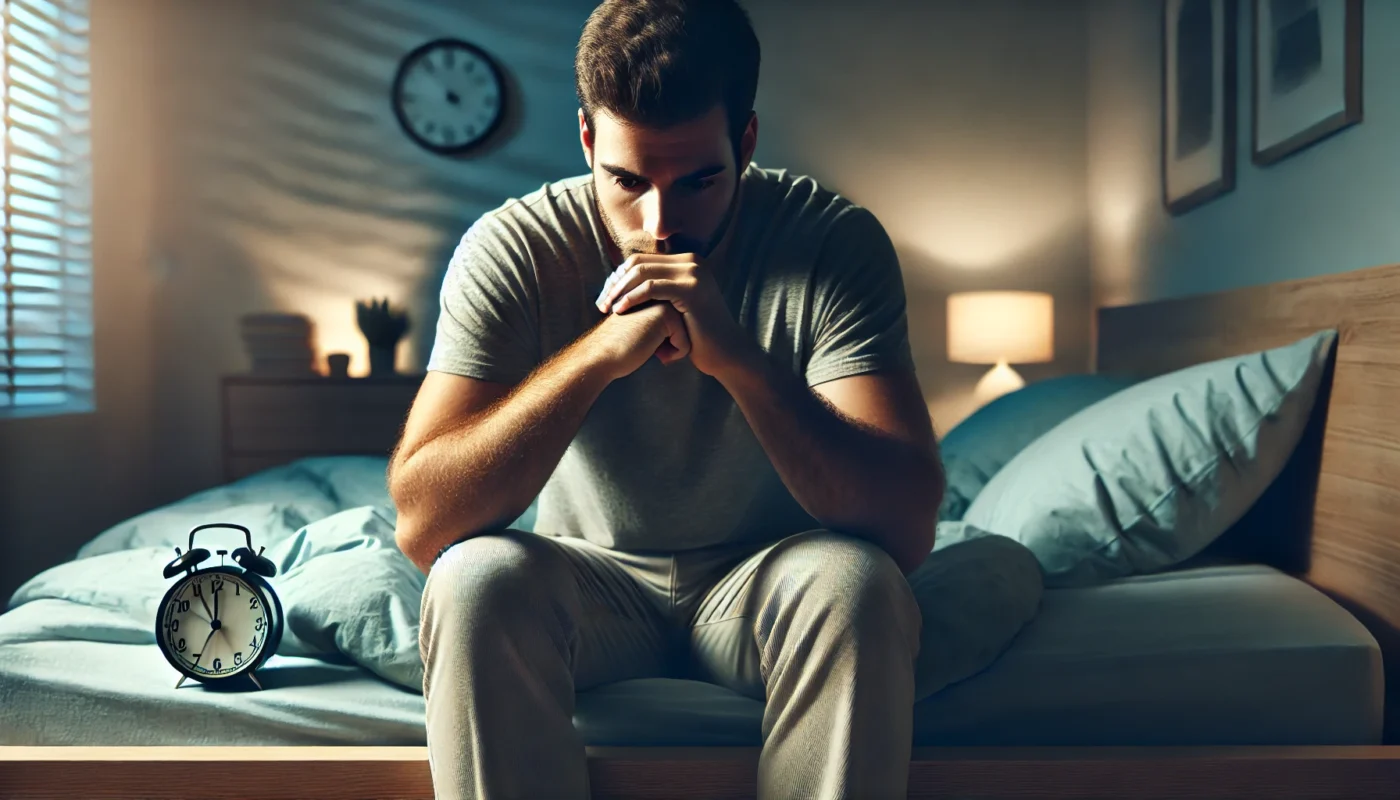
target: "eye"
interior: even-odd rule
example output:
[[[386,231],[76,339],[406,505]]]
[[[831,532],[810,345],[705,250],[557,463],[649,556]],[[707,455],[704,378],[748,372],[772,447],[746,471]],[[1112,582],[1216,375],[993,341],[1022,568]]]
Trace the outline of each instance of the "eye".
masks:
[[[683,186],[688,190],[694,192],[702,191],[709,188],[715,184],[716,180],[712,178],[710,179],[704,179],[696,181],[688,182]]]
[[[635,191],[641,187],[643,181],[633,178],[627,178],[619,176],[614,178],[614,184],[626,191]]]

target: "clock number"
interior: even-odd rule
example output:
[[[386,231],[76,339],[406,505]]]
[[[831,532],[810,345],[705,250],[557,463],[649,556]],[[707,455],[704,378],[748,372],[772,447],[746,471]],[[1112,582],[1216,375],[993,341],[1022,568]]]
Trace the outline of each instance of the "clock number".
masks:
[[[256,596],[250,596],[250,609],[256,609],[258,602]]]
[[[242,654],[240,650],[235,653],[235,665],[242,665]]]
[[[221,668],[221,659],[215,658],[213,662],[212,669],[218,672]]]
[[[255,631],[260,631],[263,629],[264,621],[264,617],[258,617],[254,623]]]
[[[176,644],[176,648],[178,652],[184,652],[187,646],[185,638],[179,638]]]
[[[179,619],[172,619],[169,627],[172,632],[178,632],[179,628]]]
[[[212,590],[214,593],[218,593],[222,591],[224,584],[223,580],[219,579],[214,579],[212,583]]]
[[[235,582],[235,596],[241,596],[241,584]]]
[[[179,612],[184,613],[189,612],[190,608],[190,601],[186,600],[179,602]]]
[[[197,580],[192,584],[193,588],[193,595],[196,597],[202,597],[202,592],[201,585]]]
[[[255,650],[257,646],[256,636],[250,642],[249,647]]]

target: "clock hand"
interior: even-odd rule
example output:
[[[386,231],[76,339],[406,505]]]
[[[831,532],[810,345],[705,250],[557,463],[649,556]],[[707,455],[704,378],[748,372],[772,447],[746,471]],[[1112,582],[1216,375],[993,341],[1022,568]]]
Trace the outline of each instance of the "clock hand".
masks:
[[[191,669],[198,666],[203,653],[207,651],[207,645],[217,631],[217,629],[211,629],[209,635],[201,646],[201,651],[197,654],[195,662]]]
[[[216,618],[214,614],[210,609],[208,604],[204,597],[202,592],[196,594],[200,599],[203,606],[209,616],[209,621],[212,622]],[[196,579],[196,588],[198,588],[198,579]]]
[[[219,591],[215,591],[214,594],[215,598],[214,611],[214,615],[213,620],[218,622],[218,615]]]

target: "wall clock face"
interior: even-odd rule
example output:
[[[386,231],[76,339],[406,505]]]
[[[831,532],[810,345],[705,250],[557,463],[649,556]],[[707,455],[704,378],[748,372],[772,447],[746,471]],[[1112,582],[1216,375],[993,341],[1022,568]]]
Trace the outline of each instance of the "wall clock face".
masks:
[[[497,128],[502,118],[504,102],[503,83],[499,69],[487,54],[478,47],[457,39],[439,39],[419,46],[405,56],[397,71],[392,88],[392,103],[399,123],[410,138],[429,151],[442,154],[460,154],[478,145]]]

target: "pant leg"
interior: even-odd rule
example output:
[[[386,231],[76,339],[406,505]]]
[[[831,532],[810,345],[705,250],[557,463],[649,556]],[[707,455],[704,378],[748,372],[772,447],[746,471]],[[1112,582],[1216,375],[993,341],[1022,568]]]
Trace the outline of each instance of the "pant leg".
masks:
[[[585,752],[572,723],[575,691],[610,681],[661,674],[665,636],[658,614],[634,580],[599,548],[575,547],[569,540],[516,530],[504,530],[468,539],[449,548],[430,569],[423,595],[420,634],[429,757],[435,793],[438,798],[586,798],[589,792]]]
[[[791,535],[747,558],[722,577],[702,599],[690,631],[696,676],[766,701],[758,782],[759,800],[786,798],[905,798],[913,731],[914,663],[919,649],[921,613],[906,579],[887,552],[867,541],[823,529]]]

